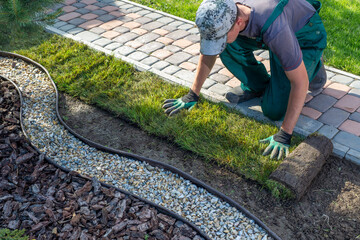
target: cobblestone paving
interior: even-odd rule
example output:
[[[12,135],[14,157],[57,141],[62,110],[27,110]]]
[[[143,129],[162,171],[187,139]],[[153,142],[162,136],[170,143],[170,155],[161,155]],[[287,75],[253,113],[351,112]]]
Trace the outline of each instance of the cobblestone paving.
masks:
[[[60,4],[55,8],[62,8],[64,12],[53,26],[49,26],[48,30],[84,43],[95,49],[122,59],[132,64],[139,69],[153,72],[168,81],[190,87],[195,74],[197,61],[199,56],[199,45],[200,37],[196,26],[193,22],[177,17],[125,0],[66,0],[64,4]],[[322,91],[316,95],[307,95],[306,102],[294,132],[307,136],[314,132],[318,132],[330,138],[334,144],[334,154],[343,157],[360,165],[360,76],[353,75],[327,66],[327,82]],[[206,81],[201,92],[205,97],[215,101],[228,102],[223,95],[233,87],[240,85],[240,81],[231,74],[218,59],[209,77]],[[260,99],[255,99],[242,104],[227,104],[245,114],[260,120],[270,121],[261,114]],[[270,70],[269,55],[267,51],[255,51],[256,58],[264,64],[268,71]],[[279,127],[282,122],[275,122]]]

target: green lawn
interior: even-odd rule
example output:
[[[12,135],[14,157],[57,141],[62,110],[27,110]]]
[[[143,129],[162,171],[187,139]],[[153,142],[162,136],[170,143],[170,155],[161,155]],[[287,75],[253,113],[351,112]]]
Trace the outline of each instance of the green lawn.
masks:
[[[324,54],[325,64],[360,76],[360,23],[360,4],[359,0],[320,0],[322,4],[322,8],[320,14],[322,18],[328,34],[328,46]],[[182,1],[174,0],[158,0],[154,1],[140,0],[133,0],[136,2],[192,21],[195,21],[196,11],[202,0],[186,0]]]

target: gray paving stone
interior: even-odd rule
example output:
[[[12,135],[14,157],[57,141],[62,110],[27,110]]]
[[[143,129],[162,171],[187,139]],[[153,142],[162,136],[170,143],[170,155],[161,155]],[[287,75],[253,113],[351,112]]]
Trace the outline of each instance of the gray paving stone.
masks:
[[[57,22],[52,26],[55,28],[59,28],[67,24],[68,23],[63,21],[59,21]]]
[[[127,10],[132,13],[136,13],[143,10],[143,8],[136,6],[134,6],[128,9]]]
[[[141,61],[141,63],[145,64],[149,66],[150,66],[157,62],[158,60],[159,62],[159,59],[155,57],[151,56],[150,56],[146,58]]]
[[[356,80],[354,81],[349,85],[350,87],[360,89],[360,80]]]
[[[106,14],[107,14],[107,11],[101,10],[102,9],[98,9],[91,12],[91,13],[95,14],[99,16]]]
[[[231,87],[225,85],[220,83],[216,83],[216,84],[210,87],[209,90],[218,94],[222,96],[226,94],[226,93],[232,89]]]
[[[248,101],[242,103],[236,104],[235,108],[243,114],[249,117],[251,117],[260,121],[267,122],[269,122],[269,119],[263,115],[262,110],[260,104],[261,106],[260,98],[255,98]]]
[[[125,4],[121,5],[121,8],[124,9],[129,9],[134,7],[134,5],[130,4]]]
[[[192,83],[194,79],[195,75],[195,73],[185,70],[181,70],[177,72],[173,75],[175,76],[190,83],[190,82]]]
[[[116,1],[114,2],[110,5],[117,6],[121,6],[126,5],[128,4],[122,1]]]
[[[79,33],[85,30],[83,28],[75,27],[77,28],[73,28],[67,31],[69,33],[74,35]]]
[[[193,27],[195,28],[190,28],[192,29],[188,30],[189,33],[194,34],[199,34],[199,31],[197,27]]]
[[[182,30],[177,30],[175,31],[174,31],[166,35],[165,36],[167,37],[175,40],[182,39],[189,35],[190,34],[186,31]]]
[[[170,32],[176,31],[177,29],[177,28],[172,26],[166,25],[161,28]]]
[[[206,79],[206,80],[203,85],[202,88],[207,89],[208,89],[212,86],[216,84],[216,82],[215,81],[210,79]]]
[[[134,33],[130,32],[128,32],[115,38],[112,40],[120,43],[122,43],[122,44],[132,40],[138,37],[138,35]]]
[[[143,16],[148,14],[151,12],[148,10],[144,9],[140,11],[135,12],[138,13],[136,14]]]
[[[322,114],[318,120],[323,123],[337,128],[338,127],[349,117],[350,113],[347,112],[338,108],[330,108],[329,110]]]
[[[65,6],[66,5],[59,3],[57,3],[51,8],[56,11],[57,10]]]
[[[360,113],[359,112],[355,112],[351,114],[349,118],[351,120],[358,122],[360,122]],[[360,147],[359,148],[360,150]]]
[[[145,52],[145,53],[149,54],[155,51],[164,47],[164,44],[159,42],[151,42],[149,43],[148,43],[139,48],[139,51]]]
[[[332,126],[328,125],[325,125],[323,126],[317,131],[321,134],[330,139],[332,139],[339,131],[338,129]]]
[[[335,77],[335,73],[334,73],[330,71],[327,71],[326,69],[327,79],[331,79],[334,75]]]
[[[169,17],[162,17],[158,19],[157,20],[157,21],[163,23],[164,24],[168,24],[174,21],[174,19]]]
[[[340,131],[334,138],[333,140],[343,145],[353,149],[359,149],[360,143],[360,137],[359,137],[355,135],[344,131]]]
[[[227,76],[222,74],[216,73],[215,73],[211,75],[210,76],[209,78],[219,83],[225,84],[228,80],[229,80],[231,79]]]
[[[115,2],[115,0],[101,0],[101,2],[108,3],[110,4]]]
[[[124,56],[128,56],[128,55],[133,53],[137,50],[128,46],[122,46],[118,48],[114,51],[117,52]],[[143,58],[143,54],[139,54],[141,55],[135,55],[134,58],[132,56],[132,59],[137,58],[139,58],[139,60],[137,61],[139,61],[144,58],[147,56],[144,56]]]
[[[349,151],[349,147],[343,146],[345,145],[340,144],[335,141],[332,141],[333,145],[333,151],[334,155],[341,158],[345,157],[346,153]]]
[[[345,158],[358,165],[360,165],[360,152],[353,149],[350,149],[347,153],[345,157]]]
[[[169,24],[169,26],[177,27],[185,23],[182,21],[175,20],[175,21]]]
[[[360,89],[354,89],[350,90],[351,91],[347,94],[352,95],[358,97],[360,97]]]
[[[141,28],[149,31],[153,31],[152,30],[161,28],[161,27],[165,24],[157,21],[152,21],[154,22],[150,22],[141,26]]]
[[[217,73],[224,67],[218,64],[214,64],[214,65],[210,73],[210,75],[213,74]]]
[[[181,71],[181,68],[173,65],[171,65],[162,70],[162,72],[166,73],[167,74],[172,75],[179,71],[180,69]]]
[[[320,129],[323,125],[324,124],[320,122],[316,120],[315,120],[303,115],[300,115],[296,125],[296,128],[303,130],[309,133],[313,133]]]
[[[200,42],[200,35],[194,34],[190,34],[192,35],[187,35],[189,36],[185,37],[185,39],[194,43]]]
[[[71,5],[75,7],[76,7],[80,9],[80,8],[84,8],[86,5],[87,7],[87,5],[83,3],[78,2]]]
[[[140,61],[147,57],[148,57],[148,55],[144,53],[137,51],[135,52],[134,52],[128,56],[130,58],[137,61]],[[127,45],[126,47],[128,47]]]
[[[322,94],[319,95],[315,97],[310,101],[306,104],[307,106],[315,109],[321,112],[324,112],[331,108],[337,101],[337,99],[328,95]]]
[[[154,20],[153,19],[146,17],[141,17],[136,19],[133,21],[141,24],[145,24],[150,22]]]
[[[93,27],[95,28],[90,29],[90,31],[100,35],[101,34],[105,32],[106,30],[102,28],[98,27]]]
[[[69,23],[77,26],[82,24],[82,23],[86,22],[86,20],[82,18],[75,18],[71,20],[67,23]]]
[[[164,16],[164,15],[154,12],[152,13],[150,13],[143,16],[146,17],[153,19],[154,20],[155,20]]]
[[[179,47],[174,45],[166,45],[164,49],[173,52],[171,53],[176,53],[177,52],[182,51],[182,48]]]
[[[269,51],[265,50],[267,51],[263,51],[259,56],[265,59],[269,59]]]
[[[128,22],[133,21],[133,19],[127,16],[121,16],[117,18],[119,20],[125,23]]]
[[[353,80],[354,82],[354,79],[350,77],[342,75],[337,74],[329,80],[333,81],[347,85],[351,83]]]
[[[84,15],[85,14],[90,13],[88,12],[92,12],[90,10],[83,8],[81,8],[74,11]]]
[[[193,63],[195,64],[198,64],[199,59],[199,55],[195,56],[194,56],[187,61]]]
[[[76,27],[75,25],[69,24],[65,24],[67,25],[63,25],[63,26],[58,29],[60,30],[65,31],[65,32]]]
[[[144,44],[146,44],[153,41],[161,36],[152,32],[148,32],[150,33],[147,33],[137,38],[136,41],[140,42]]]
[[[122,26],[120,26],[115,28],[112,30],[120,33],[126,33],[130,31],[130,29]]]
[[[93,43],[102,47],[103,47],[111,43],[112,41],[106,38],[101,38],[97,40],[93,42]]]
[[[120,47],[121,46],[123,45],[117,42],[113,42],[108,45],[104,47],[106,48],[104,49],[107,49],[111,51],[112,51]]]
[[[152,67],[158,70],[161,70],[169,66],[170,64],[168,62],[164,61],[159,61],[157,62],[150,67]]]
[[[102,21],[104,22],[107,22],[112,20],[116,18],[116,17],[110,14],[105,14],[101,16],[96,19]]]
[[[76,36],[82,39],[83,40],[90,42],[92,42],[100,38],[100,36],[99,35],[89,31],[85,31],[81,32],[75,35]]]
[[[178,65],[177,66],[191,58],[191,55],[187,53],[183,52],[179,52],[175,53],[169,57],[164,60],[174,65]]]
[[[98,2],[93,4],[93,5],[97,6],[101,8],[106,6],[109,4],[102,2]]]
[[[184,30],[188,30],[192,28],[193,26],[194,28],[194,24],[185,23],[185,24],[180,25],[179,24],[178,29]]]

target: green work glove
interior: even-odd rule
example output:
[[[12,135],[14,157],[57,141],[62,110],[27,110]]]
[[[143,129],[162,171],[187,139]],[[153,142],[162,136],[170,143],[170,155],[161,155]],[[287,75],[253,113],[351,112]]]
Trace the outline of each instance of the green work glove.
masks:
[[[165,100],[163,105],[162,108],[164,108],[167,115],[168,113],[170,117],[171,116],[177,113],[182,109],[186,109],[190,111],[198,101],[199,97],[190,89],[188,94],[178,99],[169,99]]]
[[[269,143],[268,147],[264,150],[263,155],[265,156],[271,153],[270,157],[273,158],[277,156],[278,160],[284,155],[284,151],[286,158],[289,154],[289,148],[291,141],[292,135],[285,132],[284,130],[280,129],[280,131],[274,135],[269,137],[265,139],[260,140],[261,143]]]

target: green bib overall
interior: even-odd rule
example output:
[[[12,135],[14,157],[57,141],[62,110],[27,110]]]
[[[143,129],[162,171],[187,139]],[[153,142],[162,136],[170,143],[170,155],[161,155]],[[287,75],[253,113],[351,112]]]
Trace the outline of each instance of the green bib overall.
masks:
[[[241,81],[241,86],[243,90],[260,92],[265,91],[261,103],[263,114],[273,120],[282,120],[286,112],[291,86],[289,81],[276,55],[269,49],[271,75],[268,74],[263,64],[255,59],[253,51],[260,49],[267,49],[266,45],[262,43],[262,35],[279,15],[283,12],[283,7],[287,4],[288,0],[281,0],[269,18],[265,23],[261,31],[261,35],[257,39],[252,39],[239,35],[237,39],[232,43],[227,45],[226,49],[219,55],[223,63],[230,72]],[[326,32],[322,22],[318,14],[321,7],[321,3],[314,0],[306,0],[314,6],[317,11],[310,19],[308,23],[301,29],[295,33],[303,55],[303,59],[310,82],[315,77],[321,66],[321,57],[326,45]]]

